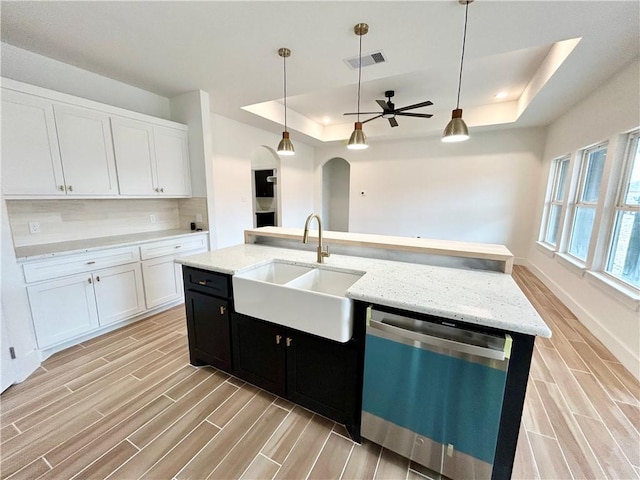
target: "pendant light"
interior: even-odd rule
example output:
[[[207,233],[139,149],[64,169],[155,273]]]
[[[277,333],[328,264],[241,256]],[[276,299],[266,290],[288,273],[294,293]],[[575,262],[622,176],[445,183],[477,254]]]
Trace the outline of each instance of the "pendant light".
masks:
[[[360,100],[361,78],[362,42],[362,36],[368,34],[368,25],[365,23],[359,23],[354,26],[354,33],[359,36],[359,51],[358,74],[357,106],[357,120],[354,125],[354,130],[348,142],[347,148],[354,150],[367,149],[368,145],[366,141],[366,137],[362,129],[362,124],[359,117],[360,111]]]
[[[277,149],[277,154],[285,156],[291,156],[295,154],[294,147],[290,139],[289,133],[287,130],[287,85],[286,62],[286,58],[292,54],[289,48],[280,48],[278,51],[279,56],[283,58],[284,72],[284,130],[282,134],[282,139],[279,143]]]
[[[442,142],[458,142],[468,140],[469,134],[467,126],[462,117],[462,109],[459,108],[459,105],[464,57],[466,41],[468,6],[475,0],[459,0],[460,4],[465,5],[465,17],[462,50],[457,99],[456,109],[452,110],[452,118],[443,131]]]

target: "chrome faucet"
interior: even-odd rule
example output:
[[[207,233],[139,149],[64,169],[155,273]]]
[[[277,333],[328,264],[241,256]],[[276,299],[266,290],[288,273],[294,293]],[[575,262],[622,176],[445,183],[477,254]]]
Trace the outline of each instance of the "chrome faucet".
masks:
[[[305,222],[303,238],[303,243],[307,244],[308,240],[309,228],[310,221],[314,218],[316,218],[318,225],[318,236],[317,259],[317,263],[324,263],[324,258],[330,256],[330,254],[327,246],[326,250],[323,250],[322,241],[322,226],[320,217],[316,214],[312,212],[307,218]]]

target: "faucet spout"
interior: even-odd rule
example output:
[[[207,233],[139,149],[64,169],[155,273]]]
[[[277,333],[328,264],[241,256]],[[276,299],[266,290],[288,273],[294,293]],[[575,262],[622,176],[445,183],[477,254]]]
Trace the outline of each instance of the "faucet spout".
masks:
[[[318,225],[318,236],[317,259],[317,263],[324,263],[324,258],[330,256],[328,249],[329,248],[323,249],[322,240],[323,240],[322,233],[322,225],[320,217],[316,214],[312,212],[307,218],[305,222],[303,237],[303,243],[308,243],[309,226],[310,222],[314,217],[317,221]]]

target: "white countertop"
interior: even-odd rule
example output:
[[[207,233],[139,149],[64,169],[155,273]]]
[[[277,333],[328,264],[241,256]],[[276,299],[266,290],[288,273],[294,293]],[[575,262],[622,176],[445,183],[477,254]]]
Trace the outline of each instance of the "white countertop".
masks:
[[[341,255],[332,255],[325,260],[324,268],[329,268],[367,272],[364,276],[347,290],[346,296],[353,299],[415,312],[423,313],[474,324],[536,336],[551,337],[551,332],[510,275],[502,273],[456,269]],[[236,246],[180,258],[175,261],[185,265],[232,275],[269,262],[274,259],[317,267],[316,252],[281,248],[254,244],[242,244]]]
[[[18,262],[22,262],[49,258],[58,256],[89,252],[107,247],[114,247],[128,245],[133,245],[153,241],[174,238],[196,234],[208,233],[208,231],[195,231],[176,229],[171,230],[166,230],[95,238],[61,242],[19,247],[15,248],[16,258]]]

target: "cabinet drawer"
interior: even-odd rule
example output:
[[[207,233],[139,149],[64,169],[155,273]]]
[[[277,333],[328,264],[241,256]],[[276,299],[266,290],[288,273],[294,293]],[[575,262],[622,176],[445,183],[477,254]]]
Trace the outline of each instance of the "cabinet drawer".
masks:
[[[172,254],[182,254],[182,252],[189,252],[195,250],[206,250],[206,235],[198,235],[191,237],[186,237],[175,239],[161,241],[145,244],[140,247],[141,257],[144,260]]]
[[[103,268],[116,266],[139,261],[140,260],[138,247],[125,247],[114,249],[102,250],[90,253],[66,256],[39,261],[31,262],[24,264],[23,268],[26,282],[28,283],[61,277],[79,273],[89,272]]]
[[[196,290],[218,296],[228,298],[230,290],[229,285],[229,277],[228,275],[186,267],[183,269],[185,289],[193,288]]]

